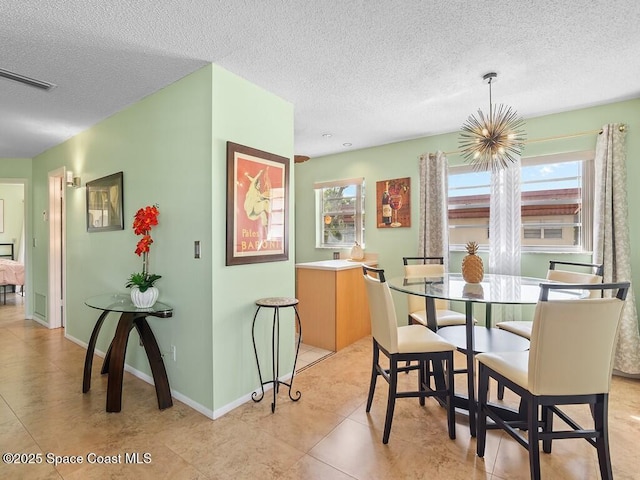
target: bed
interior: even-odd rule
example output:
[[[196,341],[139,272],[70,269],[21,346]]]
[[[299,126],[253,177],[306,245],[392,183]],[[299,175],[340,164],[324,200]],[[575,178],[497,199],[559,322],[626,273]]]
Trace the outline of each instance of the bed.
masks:
[[[22,291],[24,284],[24,264],[21,263],[15,260],[14,245],[13,243],[0,243],[0,287],[2,290],[3,304],[6,304],[6,298],[7,288],[11,288],[13,292],[19,285]]]

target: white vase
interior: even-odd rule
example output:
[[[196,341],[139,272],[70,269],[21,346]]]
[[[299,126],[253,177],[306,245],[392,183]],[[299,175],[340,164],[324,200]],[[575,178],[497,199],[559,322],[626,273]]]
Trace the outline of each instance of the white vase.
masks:
[[[352,249],[351,248],[350,256],[352,260],[362,260],[364,257],[364,251],[362,247],[356,242]]]
[[[141,292],[137,286],[133,286],[131,289],[131,298],[134,305],[139,308],[149,308],[153,306],[157,300],[159,293],[158,289],[155,287],[149,287],[145,292]]]

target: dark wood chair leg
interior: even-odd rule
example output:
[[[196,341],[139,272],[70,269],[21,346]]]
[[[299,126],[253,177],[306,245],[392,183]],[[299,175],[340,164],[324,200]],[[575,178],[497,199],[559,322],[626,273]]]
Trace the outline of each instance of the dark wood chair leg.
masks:
[[[366,412],[370,412],[371,407],[375,390],[378,373],[379,353],[379,347],[375,339],[373,339],[372,369],[370,383],[369,391],[366,408]]]
[[[553,411],[550,407],[542,406],[542,421],[544,428],[544,432],[553,432]],[[552,439],[543,439],[543,451],[546,453],[551,453],[552,447]]]
[[[498,381],[497,388],[497,397],[499,400],[503,400],[504,397],[505,385]]]
[[[533,396],[529,396],[528,401],[527,421],[528,435],[528,448],[529,454],[530,474],[531,480],[540,480],[541,476],[540,465],[539,438],[538,433],[538,400]]]
[[[484,457],[486,442],[486,427],[487,423],[486,412],[486,405],[487,401],[489,377],[488,372],[484,364],[480,363],[478,371],[478,407],[477,411],[478,415],[477,426],[477,443],[476,448],[478,457]]]
[[[392,354],[389,360],[390,364],[389,373],[389,387],[387,407],[384,430],[383,437],[383,444],[387,444],[389,439],[395,406],[395,403],[397,391],[397,373],[398,369],[397,365],[397,361]]]
[[[608,395],[603,395],[602,400],[597,401],[593,408],[595,429],[599,434],[595,440],[598,457],[600,473],[603,480],[612,480],[613,478],[609,446],[608,429]]]
[[[419,360],[418,389],[419,392],[425,392],[427,389],[427,383],[428,379],[427,374],[427,366],[429,362],[425,360]],[[419,398],[419,404],[424,407],[425,404],[425,396],[421,395]]]
[[[455,428],[455,409],[454,402],[455,390],[454,373],[453,352],[449,352],[445,365],[447,372],[447,387],[446,400],[448,423],[448,432],[451,439],[456,439]]]

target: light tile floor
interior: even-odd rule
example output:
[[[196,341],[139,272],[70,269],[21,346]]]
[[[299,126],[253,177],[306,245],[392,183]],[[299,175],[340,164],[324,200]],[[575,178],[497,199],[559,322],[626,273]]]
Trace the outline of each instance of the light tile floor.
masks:
[[[334,354],[335,352],[327,350],[317,347],[301,343],[296,364],[296,372],[300,372],[309,367],[321,361],[329,356]]]
[[[370,372],[371,339],[366,338],[305,369],[294,378],[294,386],[303,393],[300,402],[290,401],[285,388],[280,392],[276,412],[271,414],[269,402],[247,402],[214,422],[176,400],[172,409],[158,410],[153,386],[125,373],[122,413],[105,413],[106,381],[99,373],[101,361],[94,361],[92,389],[85,395],[80,391],[85,350],[64,338],[62,329],[50,330],[23,318],[21,299],[8,299],[7,306],[0,306],[0,452],[55,454],[67,462],[54,465],[44,457],[42,463],[0,465],[0,478],[15,479],[183,479],[251,479],[370,480],[407,479],[516,480],[529,478],[527,452],[505,434],[490,431],[485,459],[475,456],[476,440],[470,437],[465,417],[457,417],[457,440],[447,438],[445,411],[430,399],[422,408],[415,399],[398,399],[389,445],[381,444],[386,402],[386,383],[380,382],[370,415],[364,411]],[[637,479],[640,436],[640,382],[614,376],[610,399],[610,435],[615,480]],[[543,479],[598,480],[596,451],[583,440],[554,441],[553,454],[541,454]],[[587,422],[589,411],[575,408],[576,417]],[[400,382],[415,385],[416,378],[407,374]],[[457,389],[464,390],[464,378],[455,381]],[[84,463],[68,463],[77,455]],[[515,401],[507,395],[507,403]]]

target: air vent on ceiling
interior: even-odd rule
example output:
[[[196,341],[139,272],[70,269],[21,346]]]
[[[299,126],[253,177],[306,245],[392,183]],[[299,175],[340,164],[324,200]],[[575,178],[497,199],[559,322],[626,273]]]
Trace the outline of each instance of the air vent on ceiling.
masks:
[[[4,69],[0,69],[0,77],[3,77],[12,80],[34,87],[45,90],[50,90],[56,87],[56,85],[52,83],[32,78],[15,73]]]

